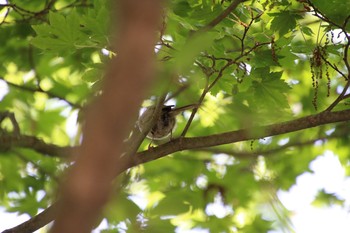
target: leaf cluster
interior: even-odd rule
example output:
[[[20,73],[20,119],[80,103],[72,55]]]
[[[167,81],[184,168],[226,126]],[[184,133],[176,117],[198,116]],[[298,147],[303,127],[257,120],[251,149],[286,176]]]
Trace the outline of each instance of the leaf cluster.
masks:
[[[177,116],[177,126],[173,133],[174,139],[180,136],[193,137],[219,134],[225,132],[249,128],[251,136],[258,127],[326,111],[348,109],[350,78],[349,53],[349,4],[339,0],[336,5],[329,1],[278,1],[262,0],[240,1],[234,10],[224,13],[235,1],[189,0],[171,0],[164,10],[164,17],[158,32],[155,56],[159,68],[157,81],[144,105],[154,104],[156,97],[167,93],[167,103],[182,106],[195,103],[200,107],[193,112],[186,112]],[[0,204],[9,211],[34,215],[54,202],[58,176],[70,165],[66,160],[35,151],[35,145],[30,149],[6,143],[3,138],[19,134],[34,136],[59,147],[78,146],[81,139],[81,128],[84,123],[84,109],[91,97],[99,95],[105,66],[112,57],[118,57],[118,51],[111,45],[110,20],[110,2],[105,0],[58,1],[12,1],[0,6],[0,56],[2,60],[0,67],[0,110],[14,113],[21,132],[15,132],[13,124],[7,119],[0,120],[0,150]],[[348,125],[339,123],[256,140],[203,148],[175,153],[164,158],[134,167],[117,177],[122,186],[106,208],[104,217],[110,227],[104,232],[173,232],[185,229],[205,229],[211,232],[267,232],[281,225],[284,230],[291,228],[277,216],[288,219],[288,213],[274,212],[265,206],[278,206],[277,190],[289,190],[296,182],[297,177],[309,170],[309,164],[326,150],[332,150],[344,166],[349,163],[348,146],[349,140]],[[343,203],[334,195],[321,190],[314,203]],[[146,138],[138,150],[152,150],[150,143]]]

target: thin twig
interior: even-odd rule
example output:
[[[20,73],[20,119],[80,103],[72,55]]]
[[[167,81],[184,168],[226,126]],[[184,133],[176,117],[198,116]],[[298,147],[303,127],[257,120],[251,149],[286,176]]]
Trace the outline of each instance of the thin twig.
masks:
[[[230,66],[236,63],[242,58],[248,55],[257,48],[261,46],[268,45],[271,43],[269,42],[265,42],[263,43],[257,43],[251,48],[245,52],[236,57],[234,60],[230,59],[223,59],[227,61],[227,62],[220,70],[218,74],[212,83],[209,84],[209,76],[207,75],[211,75],[214,73],[208,73],[206,68],[199,66],[202,68],[203,72],[206,76],[207,80],[205,87],[198,101],[198,106],[201,106],[207,93],[210,91],[221,78],[223,76],[223,72]],[[194,117],[198,110],[198,108],[194,108],[186,125],[181,135],[181,137],[185,137],[186,134],[194,118]]]
[[[205,26],[202,28],[198,30],[201,31],[205,31],[209,30],[213,28],[223,20],[241,3],[245,1],[246,0],[234,0],[223,12],[210,22]]]
[[[74,103],[66,99],[65,98],[53,93],[49,91],[45,91],[38,87],[37,88],[28,86],[15,84],[6,80],[5,78],[1,77],[0,76],[0,80],[1,80],[5,81],[7,85],[20,89],[25,91],[32,92],[38,92],[47,94],[50,98],[56,98],[64,101],[73,107],[80,109],[83,107],[80,104],[76,103]]]
[[[314,10],[314,15],[319,18],[323,21],[329,23],[329,24],[338,28],[342,28],[341,25],[339,25],[332,21],[327,17],[323,14],[321,12],[310,0],[307,0],[309,6],[311,6]]]
[[[9,14],[10,10],[10,8],[7,8],[5,13],[3,17],[3,19],[0,23],[0,27],[1,25],[6,23],[6,19]]]
[[[208,93],[209,89],[208,90],[209,84],[209,80],[210,76],[214,73],[208,73],[206,68],[203,66],[199,66],[202,70],[206,77],[206,83],[202,93],[197,103],[197,106],[201,106],[207,93]],[[199,107],[194,107],[192,111],[188,121],[187,122],[184,129],[181,134],[181,137],[185,137],[185,136],[189,129],[190,125],[191,125],[194,118],[197,112]]]
[[[348,80],[348,77],[341,71],[339,69],[336,65],[331,63],[321,54],[322,60],[333,69],[339,73],[345,80]]]
[[[343,89],[343,90],[336,99],[325,111],[325,112],[329,112],[340,102],[344,99],[345,95],[347,92],[350,85],[350,76],[346,84]]]
[[[0,125],[5,118],[9,118],[10,122],[11,121],[13,128],[13,132],[12,134],[17,137],[18,136],[20,135],[20,128],[16,119],[15,120],[15,115],[11,112],[6,111],[4,112],[0,112]]]
[[[314,13],[316,17],[320,18],[321,20],[326,22],[331,25],[337,28],[341,29],[347,39],[348,43],[346,45],[344,49],[344,53],[343,60],[347,69],[349,73],[350,71],[350,65],[348,59],[348,52],[350,44],[350,36],[348,32],[347,34],[346,27],[346,26],[348,22],[350,19],[350,15],[346,18],[342,26],[334,22],[324,15],[310,0],[307,0],[308,4],[314,9]]]

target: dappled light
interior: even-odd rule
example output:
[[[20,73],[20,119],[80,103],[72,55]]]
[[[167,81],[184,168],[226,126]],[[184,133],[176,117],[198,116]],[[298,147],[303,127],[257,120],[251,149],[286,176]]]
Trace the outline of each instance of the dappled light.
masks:
[[[0,231],[6,233],[41,232],[175,232],[179,233],[242,232],[335,232],[338,225],[344,232],[350,232],[349,223],[350,107],[350,2],[341,0],[284,0],[280,1],[262,0],[189,0],[144,0],[40,0],[34,1],[0,0],[0,223]],[[20,216],[12,222],[7,220],[13,213]]]

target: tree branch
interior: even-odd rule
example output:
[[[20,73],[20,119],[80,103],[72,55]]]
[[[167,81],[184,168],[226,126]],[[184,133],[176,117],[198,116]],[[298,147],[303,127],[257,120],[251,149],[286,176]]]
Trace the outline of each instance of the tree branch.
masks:
[[[314,12],[315,16],[333,26],[342,30],[343,33],[347,40],[347,44],[345,45],[344,52],[343,60],[348,71],[349,73],[350,71],[350,65],[348,59],[348,53],[350,45],[350,36],[346,29],[346,26],[350,18],[349,16],[345,19],[343,25],[340,25],[336,23],[331,20],[326,16],[309,0],[307,0],[308,5],[310,5],[314,10]]]
[[[60,96],[49,91],[45,91],[40,88],[38,88],[22,85],[15,84],[8,81],[4,78],[0,76],[0,80],[3,80],[8,85],[25,91],[32,92],[38,92],[47,94],[50,98],[57,98],[57,99],[65,101],[65,102],[73,107],[78,108],[82,108],[82,106],[77,103],[75,103],[71,102],[63,97]]]
[[[313,139],[300,142],[301,141],[294,141],[281,146],[276,147],[271,149],[260,150],[254,151],[236,151],[224,149],[216,148],[215,147],[198,149],[198,151],[202,151],[207,152],[218,154],[223,153],[239,159],[250,159],[255,158],[260,155],[265,157],[270,156],[271,156],[277,153],[285,150],[289,148],[300,148],[306,146],[310,146],[314,144],[315,142],[320,141],[324,141],[333,139],[337,138],[338,139],[345,136],[344,135],[348,132],[346,131],[341,132],[341,133],[323,137],[315,138]]]
[[[128,164],[129,165],[122,170],[125,171],[125,170],[143,163],[149,162],[173,153],[185,150],[197,149],[221,145],[243,141],[258,139],[270,136],[274,136],[306,129],[332,123],[350,121],[350,110],[342,110],[344,111],[332,112],[325,112],[285,122],[264,126],[256,127],[206,136],[189,138],[178,138],[154,148],[153,147],[145,151],[136,153],[134,161]],[[21,147],[31,149],[48,156],[68,158],[72,154],[72,150],[77,149],[74,147],[62,147],[52,144],[47,143],[33,136],[23,135],[18,136],[10,135],[2,135],[0,138],[0,150],[8,150],[14,147]]]
[[[209,30],[213,28],[229,15],[239,4],[245,1],[246,0],[234,0],[223,12],[210,22],[207,25],[200,29],[200,31],[205,31]]]
[[[23,223],[13,228],[5,230],[1,233],[31,233],[43,227],[49,223],[53,220],[56,212],[58,202],[57,204],[52,205],[37,215]]]
[[[5,118],[9,118],[9,120],[10,120],[12,124],[13,130],[12,134],[16,136],[20,135],[20,130],[17,120],[15,119],[15,115],[11,112],[6,111],[4,112],[0,112],[0,125]]]
[[[270,136],[274,136],[293,132],[315,127],[327,124],[341,122],[350,121],[350,109],[336,112],[324,112],[317,114],[300,118],[295,120],[264,126],[255,127],[248,129],[244,129],[223,133],[206,136],[190,138],[178,138],[155,148],[151,148],[145,151],[136,153],[136,155],[130,157],[124,156],[119,160],[117,175],[127,170],[128,169],[141,164],[156,160],[170,154],[185,150],[191,150],[226,144],[242,141],[258,139]],[[51,217],[46,217],[46,224],[38,224],[34,230],[36,230],[47,224],[54,219],[52,215]],[[22,224],[29,225],[35,224],[37,218],[33,216],[33,218]],[[22,231],[14,231],[13,228],[3,232],[10,233],[22,233]],[[46,215],[43,211],[42,215]]]
[[[132,162],[128,164],[128,167],[124,167],[124,170],[137,165],[152,161],[173,153],[185,150],[197,149],[202,148],[221,145],[243,141],[258,139],[270,136],[274,136],[306,129],[332,123],[341,122],[350,120],[350,109],[348,110],[333,112],[325,112],[285,122],[265,126],[253,127],[248,129],[244,129],[223,133],[206,136],[190,138],[178,138],[162,145],[136,154],[133,158]]]
[[[75,147],[61,147],[53,144],[47,143],[37,137],[25,135],[20,135],[4,134],[0,136],[0,151],[6,151],[16,147],[32,149],[39,153],[43,154],[47,156],[56,157],[67,158],[71,158],[72,151]]]
[[[350,87],[350,78],[349,76],[348,80],[345,85],[342,91],[334,101],[325,111],[332,111],[333,108],[340,102],[344,99],[349,87]]]

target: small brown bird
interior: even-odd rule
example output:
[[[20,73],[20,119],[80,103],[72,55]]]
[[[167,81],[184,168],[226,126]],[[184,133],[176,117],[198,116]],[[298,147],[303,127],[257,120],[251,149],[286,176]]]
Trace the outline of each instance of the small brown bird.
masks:
[[[182,107],[176,108],[172,108],[175,106],[171,105],[164,105],[162,108],[160,115],[158,119],[153,126],[147,136],[149,138],[153,140],[161,140],[166,138],[170,135],[171,135],[176,123],[176,115],[177,115],[186,110],[192,109],[196,107],[198,105],[194,104],[190,104],[192,105],[187,105]],[[141,115],[138,120],[138,127],[142,133],[144,129],[144,125],[151,120],[155,110],[155,106],[151,106],[146,108],[146,109]]]

